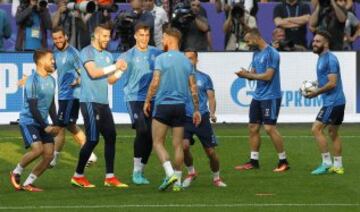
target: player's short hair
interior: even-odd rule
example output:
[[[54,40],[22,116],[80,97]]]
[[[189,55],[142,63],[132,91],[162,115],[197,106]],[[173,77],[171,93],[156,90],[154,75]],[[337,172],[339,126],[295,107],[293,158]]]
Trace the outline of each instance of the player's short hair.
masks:
[[[100,24],[95,27],[95,31],[99,29],[102,29],[111,31],[112,29],[112,24],[110,23],[104,23]]]
[[[140,22],[136,24],[134,28],[135,33],[136,32],[141,29],[148,31],[150,31],[150,26],[142,22]]]
[[[46,55],[50,53],[51,55],[52,51],[48,49],[36,49],[33,55],[33,60],[35,64],[38,64],[39,60],[45,56]]]
[[[52,33],[62,32],[64,36],[65,34],[66,36],[66,33],[63,27],[61,26],[57,26],[52,29]]]
[[[184,50],[184,53],[189,52],[191,52],[195,54],[196,58],[198,58],[198,52],[193,48],[188,48]]]
[[[245,30],[244,35],[249,34],[257,37],[261,37],[261,34],[258,28],[249,28]]]
[[[328,43],[329,45],[331,40],[331,35],[328,31],[322,30],[316,30],[315,35],[319,35],[325,38]]]
[[[170,26],[168,26],[163,29],[164,30],[163,33],[167,33],[166,34],[176,38],[178,38],[176,39],[180,42],[182,38],[182,34],[177,28]]]

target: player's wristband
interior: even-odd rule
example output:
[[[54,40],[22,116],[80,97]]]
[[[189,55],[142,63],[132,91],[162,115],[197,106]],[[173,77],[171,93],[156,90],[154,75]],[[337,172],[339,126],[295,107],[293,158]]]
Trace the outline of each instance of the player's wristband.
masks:
[[[121,70],[117,70],[114,74],[114,75],[118,80],[120,78],[123,73]]]
[[[108,66],[103,68],[104,75],[107,75],[112,73],[116,71],[117,69],[115,64]]]

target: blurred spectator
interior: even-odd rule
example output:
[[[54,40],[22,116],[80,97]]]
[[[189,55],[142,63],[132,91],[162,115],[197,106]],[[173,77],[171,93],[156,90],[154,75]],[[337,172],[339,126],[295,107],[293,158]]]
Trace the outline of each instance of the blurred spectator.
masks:
[[[345,9],[349,11],[350,11],[354,9],[353,7],[354,6],[353,1],[354,0],[347,0],[345,5],[343,7],[347,8]],[[311,4],[313,8],[315,8],[317,3],[318,3],[318,0],[311,0]]]
[[[4,10],[0,9],[0,51],[3,50],[3,40],[11,37],[12,31],[10,22],[8,18],[8,16]],[[2,2],[2,0],[0,0],[0,5]]]
[[[278,27],[274,29],[272,33],[272,41],[271,45],[279,51],[306,51],[306,49],[304,46],[296,44],[287,38],[286,35],[285,30],[282,28]]]
[[[181,30],[183,34],[183,44],[181,48],[182,49],[186,49],[191,48],[195,50],[196,51],[207,51],[211,45],[209,45],[209,39],[208,37],[209,27],[208,23],[207,18],[201,15],[200,12],[201,5],[199,0],[192,0],[190,3],[191,11],[193,16],[192,19],[189,24]]]
[[[154,38],[154,23],[155,21],[153,15],[148,11],[143,10],[143,0],[130,0],[131,12],[122,11],[118,14],[114,21],[114,39],[120,39],[121,41],[117,49],[121,51],[125,51],[135,45],[134,32],[134,28],[137,23],[141,22],[149,26],[150,28],[151,35],[149,43],[151,45],[155,45]]]
[[[300,45],[306,48],[308,46],[306,37],[307,31],[307,24],[310,18],[310,9],[309,4],[303,3],[299,0],[287,0],[284,2],[279,4],[274,8],[273,15],[273,19],[276,27],[280,27],[285,29],[286,40],[295,44]]]
[[[89,19],[91,17],[91,13],[85,13],[78,10],[72,9],[67,7],[68,0],[56,0],[57,7],[57,11],[52,15],[52,24],[53,28],[60,26],[64,28],[68,35],[69,43],[77,49],[81,49],[86,46],[90,44],[91,40],[90,36],[90,32],[87,27],[86,23]]]
[[[352,50],[352,44],[360,35],[360,23],[358,19],[352,11],[348,11],[347,14],[347,18],[345,23],[344,36],[344,50]],[[337,2],[340,6],[344,7],[347,5],[347,1],[350,1],[348,0],[338,0]]]
[[[47,30],[51,30],[52,27],[50,15],[49,11],[47,7],[47,2],[45,1],[32,0],[26,1],[26,0],[21,2],[17,9],[16,16],[16,23],[18,26],[17,36],[15,48],[17,51],[30,50],[34,50],[38,48],[47,48]]]
[[[162,49],[162,41],[161,43],[162,37],[162,32],[163,32],[162,28],[165,23],[169,22],[168,19],[168,17],[164,9],[161,7],[155,5],[155,1],[153,0],[144,0],[144,6],[145,10],[151,12],[155,20],[154,21],[154,40],[156,47]]]
[[[233,50],[231,51],[238,50],[248,50],[248,47],[244,41],[244,32],[249,28],[255,28],[257,27],[256,23],[256,19],[252,16],[245,10],[243,5],[240,3],[238,3],[234,5],[232,9],[229,13],[228,17],[223,26],[223,28],[224,32],[229,34],[229,37],[227,42],[226,43],[226,50]]]
[[[97,4],[96,11],[90,15],[89,20],[83,20],[86,22],[88,30],[91,34],[93,33],[96,27],[100,24],[110,24],[112,21],[111,13],[116,13],[118,9],[118,6],[112,1],[114,0],[97,0],[96,3]]]
[[[342,50],[343,48],[344,30],[347,17],[347,12],[345,8],[339,6],[336,0],[319,0],[316,4],[315,9],[311,15],[310,20],[310,30],[314,32],[318,29],[328,31],[332,36],[330,44],[330,50]]]
[[[252,16],[256,17],[257,11],[258,11],[258,7],[257,0],[215,0],[216,8],[217,11],[220,12],[224,11],[227,17],[232,8],[235,4],[239,4],[239,3],[243,5],[245,10]]]

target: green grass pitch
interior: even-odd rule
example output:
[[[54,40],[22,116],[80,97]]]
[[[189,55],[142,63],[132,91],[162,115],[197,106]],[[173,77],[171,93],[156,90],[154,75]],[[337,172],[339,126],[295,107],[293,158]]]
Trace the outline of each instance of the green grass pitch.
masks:
[[[131,183],[131,178],[133,159],[133,139],[134,133],[128,125],[117,125],[118,136],[116,149],[115,173],[121,180],[130,185],[128,189],[105,188],[103,184],[104,174],[103,141],[101,140],[95,151],[98,157],[98,162],[93,166],[86,169],[86,175],[90,181],[96,185],[96,189],[83,189],[75,188],[70,185],[70,180],[76,165],[79,148],[73,141],[71,137],[67,132],[67,141],[59,163],[54,169],[48,170],[36,181],[36,185],[44,189],[43,193],[29,193],[21,191],[16,192],[11,186],[9,180],[9,173],[15,166],[25,151],[19,130],[17,126],[0,126],[0,210],[7,211],[105,211],[195,211],[324,211],[360,211],[360,127],[355,124],[345,124],[341,129],[343,145],[343,161],[346,173],[342,176],[336,175],[311,176],[310,171],[320,164],[321,159],[315,142],[310,132],[311,124],[279,124],[279,131],[284,136],[285,146],[291,169],[285,173],[273,173],[272,169],[277,165],[277,155],[268,137],[263,132],[260,156],[260,169],[241,172],[234,170],[234,166],[244,162],[248,160],[249,152],[247,137],[247,127],[243,124],[220,124],[214,126],[220,144],[217,149],[221,164],[221,176],[229,187],[220,189],[213,186],[207,159],[198,140],[192,148],[195,166],[199,175],[190,188],[180,192],[172,192],[170,188],[167,192],[159,192],[157,188],[164,176],[164,172],[156,156],[153,152],[144,174],[149,178],[152,184],[145,186],[136,186]],[[21,179],[25,180],[32,166],[27,168]],[[169,150],[171,145],[168,137],[167,144]]]

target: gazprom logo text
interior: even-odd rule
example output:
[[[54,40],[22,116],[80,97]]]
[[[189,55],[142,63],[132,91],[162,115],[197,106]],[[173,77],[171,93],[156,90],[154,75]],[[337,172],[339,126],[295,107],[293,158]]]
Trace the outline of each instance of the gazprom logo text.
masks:
[[[230,89],[231,97],[234,103],[241,107],[249,107],[254,92],[256,87],[256,80],[251,81],[241,78],[237,78],[232,84]],[[320,96],[311,99],[305,98],[300,94],[299,90],[283,90],[282,93],[282,107],[322,107],[322,100]]]
[[[237,78],[233,83],[231,87],[231,96],[233,101],[238,105],[243,107],[247,107],[250,105],[253,93],[255,91],[256,85],[256,81],[254,80],[252,81],[241,78]]]

